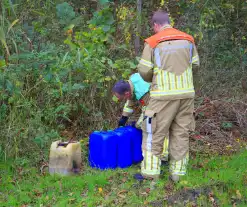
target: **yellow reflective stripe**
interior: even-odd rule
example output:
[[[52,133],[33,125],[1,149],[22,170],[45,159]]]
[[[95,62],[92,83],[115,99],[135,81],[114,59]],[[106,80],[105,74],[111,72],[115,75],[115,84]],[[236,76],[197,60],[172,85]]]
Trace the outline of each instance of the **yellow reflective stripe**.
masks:
[[[148,155],[146,159],[147,159],[147,169],[152,170],[151,167],[151,159],[152,155],[148,152]]]
[[[171,90],[172,90],[176,89],[175,84],[175,75],[172,73],[170,73],[170,77],[171,83],[170,81],[171,85]]]
[[[165,72],[164,73],[164,77],[165,83],[164,90],[170,90],[170,85],[168,77],[169,73]]]
[[[167,152],[168,152],[168,148],[169,142],[168,138],[165,138],[165,147]]]
[[[192,76],[192,72],[191,68],[188,69],[189,79],[189,87],[192,87],[193,83]]]
[[[123,111],[128,113],[132,113],[133,111],[134,110],[126,107],[124,107]]]
[[[186,75],[186,79],[187,85],[184,87],[189,87],[190,83],[189,85],[189,77],[188,70],[185,71]]]
[[[174,75],[174,79],[175,81],[174,86],[175,84],[175,89],[178,89],[178,85],[177,80],[178,82],[177,77],[178,76]]]
[[[182,83],[182,76],[176,76],[177,78],[177,89],[179,89],[183,88]]]
[[[168,155],[168,138],[165,138],[163,146],[163,153],[161,154],[165,155]]]
[[[182,74],[181,76],[181,81],[180,79],[181,83],[181,88],[184,88],[184,78]]]
[[[152,68],[154,66],[152,62],[142,59],[141,59],[139,63],[148,67]]]
[[[187,168],[189,154],[187,153],[185,157],[182,160],[178,161],[172,160],[174,161],[170,161],[170,172],[174,174],[181,175],[185,175],[186,173],[186,166]]]
[[[143,173],[141,174],[152,175],[159,175],[160,173],[160,169],[150,170],[145,170],[145,169],[141,171]]]
[[[183,87],[185,88],[189,87],[187,85],[186,72],[186,71],[182,74],[183,80]]]
[[[179,76],[176,76],[175,74],[175,85],[176,89],[177,89],[181,88],[179,86]]]
[[[161,84],[161,89],[164,90],[164,77],[163,79],[164,75],[164,71],[162,69],[161,72],[161,76],[160,74]]]
[[[153,70],[155,74],[159,72],[159,68],[157,67],[156,66]]]
[[[194,90],[194,88],[189,89],[178,90],[164,91],[150,91],[150,95],[153,96],[173,95],[188,93],[192,93],[196,92]]]
[[[161,165],[160,161],[158,157],[154,155],[152,155],[152,153],[148,151],[145,151],[144,154],[144,158],[143,163],[145,163],[141,165],[141,173],[149,175],[159,175],[160,173],[160,165]],[[151,162],[148,161],[151,160]],[[146,167],[145,165],[146,162]]]
[[[172,95],[195,92],[194,91],[193,81],[192,68],[193,67],[188,67],[187,70],[183,71],[185,72],[179,76],[177,76],[173,73],[162,70],[156,70],[154,71],[158,71],[155,78],[156,78],[156,82],[157,86],[156,90],[150,92],[152,96]]]
[[[129,101],[127,101],[124,106],[123,111],[127,113],[133,113],[134,110],[133,109],[128,107],[129,103]]]
[[[147,151],[145,151],[144,156],[144,162],[145,160],[144,165],[144,169],[148,168],[147,167],[147,158],[146,160],[147,155]]]
[[[156,77],[157,81],[157,85],[159,90],[161,89],[162,91],[161,84],[161,78],[162,80],[161,73],[163,71],[160,70],[157,75]]]
[[[144,164],[145,160],[144,159],[141,163],[141,169],[143,169],[144,168]]]
[[[170,91],[171,89],[171,84],[170,77],[170,73],[167,73],[168,79],[168,87]]]
[[[197,55],[192,58],[192,63],[197,62],[199,60],[199,56]]]

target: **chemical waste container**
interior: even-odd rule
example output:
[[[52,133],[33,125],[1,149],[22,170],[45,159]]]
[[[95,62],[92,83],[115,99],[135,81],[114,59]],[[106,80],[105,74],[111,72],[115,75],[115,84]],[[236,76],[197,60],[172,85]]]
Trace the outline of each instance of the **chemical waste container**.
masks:
[[[131,131],[127,130],[125,127],[122,127],[118,128],[113,131],[109,131],[109,133],[115,133],[118,135],[117,146],[117,155],[116,153],[117,159],[117,166],[121,168],[126,168],[132,165],[132,155],[131,140]]]
[[[67,175],[71,175],[79,172],[81,168],[81,164],[82,160],[81,155],[81,147],[80,142],[69,142],[71,143],[65,142],[61,142],[61,140],[52,143],[50,148],[49,161],[49,173],[52,174],[56,173],[57,174]]]
[[[131,144],[132,160],[134,165],[135,164],[141,162],[143,160],[142,149],[142,130],[135,127],[129,126],[123,127],[130,132]]]
[[[127,126],[123,127],[120,127],[114,130],[102,131],[95,131],[89,135],[89,165],[94,168],[98,168],[102,170],[107,169],[114,169],[118,167],[125,168],[137,163],[141,162],[143,160],[142,151],[142,130],[136,128],[132,126]]]
[[[90,133],[89,142],[89,165],[94,168],[98,168],[102,170],[107,169],[113,169],[117,167],[117,156],[116,158],[117,151],[117,147],[118,135],[114,133],[110,132],[102,131],[96,131],[91,134]]]

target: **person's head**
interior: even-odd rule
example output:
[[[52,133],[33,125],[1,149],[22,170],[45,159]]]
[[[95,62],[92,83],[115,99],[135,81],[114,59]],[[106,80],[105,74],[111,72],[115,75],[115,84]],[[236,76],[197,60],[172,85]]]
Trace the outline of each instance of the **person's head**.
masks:
[[[112,90],[113,94],[117,97],[119,101],[127,100],[131,99],[132,94],[131,93],[130,83],[129,85],[128,81],[121,80],[119,81],[113,86]]]
[[[170,21],[168,13],[164,11],[158,10],[160,11],[157,11],[153,14],[151,22],[153,29],[155,33],[159,32],[161,28],[165,25],[170,24]]]

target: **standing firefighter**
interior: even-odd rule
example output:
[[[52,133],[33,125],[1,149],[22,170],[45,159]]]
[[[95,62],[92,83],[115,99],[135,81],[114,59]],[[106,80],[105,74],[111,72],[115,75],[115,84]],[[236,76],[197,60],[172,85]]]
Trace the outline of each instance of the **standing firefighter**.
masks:
[[[145,45],[141,59],[138,66],[138,70],[144,81],[151,82],[150,95],[150,99],[145,111],[144,120],[142,124],[143,136],[143,142],[142,146],[144,159],[141,168],[141,174],[145,177],[151,177],[158,178],[160,174],[160,157],[162,153],[164,140],[169,135],[169,148],[170,170],[172,180],[176,182],[179,181],[180,176],[186,174],[186,169],[189,157],[189,132],[193,127],[194,98],[195,94],[193,82],[192,65],[199,65],[199,59],[193,37],[185,33],[171,27],[169,17],[166,12],[159,11],[154,13],[152,20],[152,25],[156,34],[150,37],[145,40]]]

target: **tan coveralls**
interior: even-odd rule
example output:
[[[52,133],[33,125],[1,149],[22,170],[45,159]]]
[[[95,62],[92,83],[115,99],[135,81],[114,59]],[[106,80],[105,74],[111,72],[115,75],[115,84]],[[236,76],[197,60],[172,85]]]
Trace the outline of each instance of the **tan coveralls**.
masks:
[[[146,44],[140,61],[138,66],[138,70],[143,79],[148,82],[151,82],[150,99],[145,111],[144,120],[142,124],[143,136],[143,142],[142,146],[144,159],[142,163],[142,167],[141,171],[144,176],[158,177],[160,173],[161,156],[163,149],[164,138],[169,136],[169,145],[170,173],[178,175],[182,175],[186,174],[186,168],[189,157],[189,131],[193,130],[194,119],[193,115],[194,105],[194,97],[195,93],[193,83],[192,64],[199,65],[199,57],[195,45],[186,40],[172,40],[159,43],[155,48],[151,48],[148,44]],[[170,28],[170,25],[165,25],[163,29]]]

